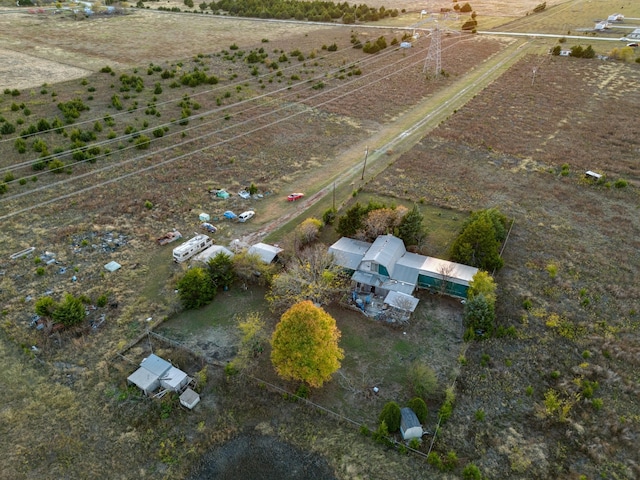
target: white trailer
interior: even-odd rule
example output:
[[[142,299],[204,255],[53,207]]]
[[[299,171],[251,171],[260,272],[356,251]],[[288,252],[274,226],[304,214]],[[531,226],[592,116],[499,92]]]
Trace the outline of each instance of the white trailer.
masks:
[[[198,234],[173,250],[173,258],[175,262],[182,263],[189,259],[200,252],[213,245],[213,241],[206,235],[202,234]]]

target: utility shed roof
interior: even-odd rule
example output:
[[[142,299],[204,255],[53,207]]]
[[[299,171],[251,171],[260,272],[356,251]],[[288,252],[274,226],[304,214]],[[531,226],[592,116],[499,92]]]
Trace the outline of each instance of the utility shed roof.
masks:
[[[258,243],[251,246],[248,250],[248,254],[257,254],[261,259],[264,263],[269,264],[273,261],[278,254],[284,250],[282,248],[271,245],[264,243]]]
[[[358,267],[364,256],[371,246],[370,243],[345,237],[343,237],[329,247],[329,252],[333,254],[337,265],[350,270],[356,270]]]
[[[150,356],[146,358],[141,362],[140,366],[144,368],[153,374],[159,377],[163,375],[165,372],[171,368],[171,364],[167,361],[159,357],[152,353]]]
[[[157,388],[159,383],[158,376],[152,373],[148,370],[142,367],[140,367],[127,378],[127,382],[134,384],[139,388],[145,392],[146,395],[152,392]]]
[[[391,279],[388,279],[381,283],[380,287],[387,290],[391,291],[404,293],[409,295],[412,294],[415,289],[415,285],[408,283]]]
[[[192,409],[199,403],[200,399],[199,394],[194,391],[190,388],[187,388],[180,396],[180,403],[187,408]]]
[[[403,256],[406,252],[404,243],[401,239],[391,235],[381,235],[383,236],[378,236],[365,255],[362,260],[364,262],[370,261],[378,264],[384,266],[392,277],[395,264],[399,258]]]
[[[223,253],[231,258],[235,255],[233,252],[225,247],[220,245],[213,245],[206,249],[194,257],[194,261],[198,261],[206,263],[211,259],[215,257],[219,253]]]
[[[384,303],[389,305],[400,310],[414,312],[420,300],[412,296],[401,292],[394,291],[390,291],[384,299]]]
[[[373,286],[381,286],[382,283],[377,275],[370,273],[359,271],[355,271],[351,278],[354,281],[363,284]]]
[[[160,377],[160,382],[163,387],[171,390],[176,391],[180,388],[187,383],[187,374],[181,370],[173,366]]]
[[[473,277],[478,272],[478,268],[431,257],[427,257],[420,270],[420,274],[426,274],[432,277],[442,278],[444,272],[448,281],[465,285],[469,284]]]
[[[407,252],[397,261],[393,273],[393,278],[399,281],[412,284],[417,284],[418,272],[426,260],[425,256],[409,252]]]

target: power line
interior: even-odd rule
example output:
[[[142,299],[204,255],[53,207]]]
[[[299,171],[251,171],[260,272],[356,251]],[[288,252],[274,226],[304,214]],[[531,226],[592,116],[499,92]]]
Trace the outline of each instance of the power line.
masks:
[[[301,105],[308,108],[251,130],[200,148],[137,170],[112,179],[106,180],[39,203],[16,210],[0,217],[0,219],[6,219],[14,216],[92,190],[154,169],[215,147],[252,134],[256,132],[278,124],[295,117],[305,112],[310,108],[317,108],[342,98],[370,86],[370,84],[366,84],[311,107],[306,106],[303,102],[297,102],[293,105]],[[142,159],[147,158],[158,153],[200,140],[218,132],[214,132],[182,143],[112,165],[88,172],[79,177],[49,185],[42,188],[49,188],[105,171]],[[415,66],[421,61],[419,60],[376,79],[376,83]],[[343,84],[325,92],[319,93],[307,99],[312,99],[343,87]],[[364,76],[373,75],[386,68],[390,68],[393,64],[381,68]],[[19,196],[15,195],[1,199],[0,202],[14,199]],[[250,119],[235,125],[227,128],[232,128],[249,122],[254,119]],[[451,49],[456,44],[446,47]],[[276,110],[281,111],[289,106]]]

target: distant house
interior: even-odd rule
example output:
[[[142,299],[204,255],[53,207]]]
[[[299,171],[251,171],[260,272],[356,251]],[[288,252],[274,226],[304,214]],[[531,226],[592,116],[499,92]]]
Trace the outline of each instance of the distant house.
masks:
[[[279,253],[280,253],[284,250],[282,248],[264,243],[258,243],[253,245],[248,249],[247,253],[252,254],[257,254],[264,263],[269,264],[276,260]]]
[[[191,380],[186,373],[175,367],[169,362],[154,354],[142,360],[139,368],[127,378],[128,383],[135,385],[143,391],[148,396],[152,395],[155,391],[161,387],[167,390],[177,392],[182,390]]]
[[[626,39],[632,41],[640,41],[640,28],[635,28],[631,33],[627,34],[626,35]]]
[[[414,411],[411,408],[405,407],[401,409],[401,420],[400,429],[402,436],[404,440],[410,440],[414,438],[421,438],[423,434],[422,426],[419,421]]]

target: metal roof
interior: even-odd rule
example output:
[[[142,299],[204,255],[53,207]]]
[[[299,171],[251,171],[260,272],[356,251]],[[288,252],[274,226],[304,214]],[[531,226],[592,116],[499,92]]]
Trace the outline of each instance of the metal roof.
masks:
[[[384,299],[384,303],[389,305],[400,310],[414,312],[420,300],[406,293],[395,291],[390,291]]]
[[[226,255],[231,258],[234,256],[234,253],[225,247],[220,245],[213,245],[206,249],[194,257],[194,261],[198,261],[206,263],[211,259],[215,257],[218,253],[222,253]]]
[[[165,372],[171,368],[171,364],[167,361],[161,358],[154,354],[152,354],[141,362],[140,366],[144,368],[153,374],[157,376],[162,376]]]
[[[416,285],[418,277],[418,273],[425,261],[427,257],[415,253],[407,252],[397,261],[393,273],[393,279]]]
[[[465,285],[468,285],[474,275],[478,272],[478,268],[473,267],[457,263],[431,257],[427,257],[420,269],[420,274],[426,274],[433,277],[438,276],[442,277],[444,271],[448,281]]]
[[[405,408],[401,408],[401,428],[405,431],[411,428],[416,427],[422,427],[415,413],[412,409],[408,407],[403,407]]]
[[[139,388],[145,392],[145,394],[149,394],[153,392],[158,386],[159,380],[159,376],[154,374],[145,368],[144,367],[140,367],[127,378],[127,382],[134,384]]]
[[[375,274],[361,271],[355,271],[351,278],[353,281],[367,285],[376,286],[381,286],[382,283],[379,277]]]
[[[329,247],[329,252],[333,254],[335,259],[336,264],[344,268],[352,270],[356,270],[361,262],[364,256],[371,246],[370,243],[345,237],[343,237]]]
[[[400,281],[393,279],[386,279],[381,283],[380,287],[386,290],[400,292],[411,295],[415,289],[416,285],[409,283]]]
[[[364,262],[371,261],[383,266],[386,268],[392,278],[393,276],[393,271],[396,261],[406,253],[404,243],[401,239],[391,235],[381,235],[383,236],[378,236],[365,255],[362,260]]]
[[[261,260],[265,263],[270,264],[279,253],[283,251],[282,248],[271,245],[264,243],[257,243],[249,248],[248,251],[249,254],[256,254],[260,256]]]

